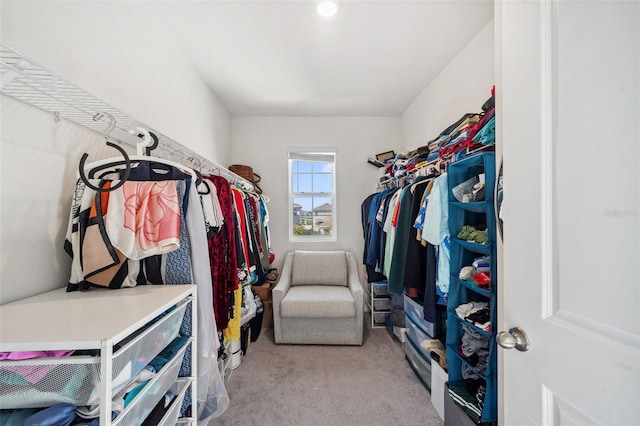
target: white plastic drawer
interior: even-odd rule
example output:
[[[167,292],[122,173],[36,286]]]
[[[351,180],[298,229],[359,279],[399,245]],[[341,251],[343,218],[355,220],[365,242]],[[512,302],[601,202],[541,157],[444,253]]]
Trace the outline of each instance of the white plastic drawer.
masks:
[[[387,320],[388,317],[389,319],[390,313],[388,312],[375,312],[374,314],[373,312],[374,319],[374,323],[377,325],[385,325]]]
[[[405,315],[411,318],[415,324],[419,326],[421,330],[429,336],[429,338],[437,337],[438,332],[437,328],[435,324],[427,321],[424,319],[423,310],[423,306],[409,297],[405,293],[404,298],[404,305]]]
[[[371,283],[372,293],[374,297],[382,297],[389,296],[388,288],[388,284],[385,280],[381,282],[373,282]]]
[[[185,381],[181,385],[180,391],[176,397],[172,401],[169,408],[161,420],[158,426],[175,426],[180,416],[180,412],[185,395],[189,387],[190,383],[189,381]]]
[[[174,358],[164,366],[139,394],[135,397],[127,407],[114,421],[113,425],[127,425],[134,424],[140,419],[146,418],[158,402],[175,382],[178,376],[186,349],[190,342],[187,342],[176,354]]]
[[[391,300],[387,298],[385,299],[374,299],[373,302],[373,306],[375,311],[390,311],[391,307]]]
[[[129,379],[138,373],[154,358],[177,337],[183,320],[187,305],[191,302],[183,301],[173,309],[141,331],[137,336],[128,342],[116,352],[114,350],[113,360],[114,394],[126,384],[128,380],[121,380],[129,375]]]
[[[420,346],[423,341],[433,339],[428,335],[415,323],[413,318],[405,314],[405,319],[406,333],[409,338],[415,343],[423,357],[428,358],[430,357],[430,352],[425,350]]]
[[[430,390],[431,388],[431,365],[429,361],[425,360],[416,347],[415,343],[407,336],[406,341],[403,345],[406,356],[409,363],[416,374],[425,386]]]

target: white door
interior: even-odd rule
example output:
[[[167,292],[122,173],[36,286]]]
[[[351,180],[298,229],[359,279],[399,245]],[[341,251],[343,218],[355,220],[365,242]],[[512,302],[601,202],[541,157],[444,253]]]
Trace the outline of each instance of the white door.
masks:
[[[498,136],[502,144],[505,180],[504,237],[499,299],[499,330],[522,327],[530,338],[530,350],[500,349],[500,425],[640,425],[640,81],[640,2],[636,0],[542,1],[507,0],[496,3],[497,105],[501,112]]]

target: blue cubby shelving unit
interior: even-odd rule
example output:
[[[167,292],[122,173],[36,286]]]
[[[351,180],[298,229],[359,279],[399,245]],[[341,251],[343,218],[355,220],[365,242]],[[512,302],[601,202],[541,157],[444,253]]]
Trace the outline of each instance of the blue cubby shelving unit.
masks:
[[[449,210],[449,227],[451,238],[451,279],[447,304],[447,326],[446,337],[449,383],[455,385],[464,385],[463,368],[477,372],[479,377],[486,382],[486,392],[480,422],[489,423],[497,421],[497,363],[495,333],[496,320],[497,270],[496,235],[496,219],[493,196],[496,178],[495,163],[495,156],[493,152],[480,152],[452,163],[448,166]],[[459,352],[460,344],[463,333],[463,323],[468,325],[477,332],[489,338],[489,356],[486,370],[478,371],[474,365]],[[474,259],[484,255],[491,255],[490,269],[491,281],[489,289],[479,288],[457,277],[462,267],[471,265]],[[456,316],[455,307],[471,301],[484,301],[489,303],[490,311],[491,331],[486,331]],[[485,181],[485,200],[465,203],[457,201],[453,194],[452,189],[459,184],[484,173]],[[456,237],[464,225],[486,226],[488,230],[488,244],[478,244],[461,240]]]

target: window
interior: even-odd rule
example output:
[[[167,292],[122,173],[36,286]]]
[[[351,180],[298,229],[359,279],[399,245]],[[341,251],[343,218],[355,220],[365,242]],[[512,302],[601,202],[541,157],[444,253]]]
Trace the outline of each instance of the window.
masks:
[[[336,241],[337,237],[336,228],[335,165],[335,151],[290,151],[288,155],[289,171],[289,204],[290,208],[289,233],[290,241]]]

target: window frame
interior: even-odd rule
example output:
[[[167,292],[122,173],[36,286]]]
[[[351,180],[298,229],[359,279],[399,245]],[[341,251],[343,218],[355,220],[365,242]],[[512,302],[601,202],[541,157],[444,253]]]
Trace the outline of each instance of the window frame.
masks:
[[[306,148],[290,148],[287,152],[288,178],[288,230],[289,242],[337,242],[337,205],[336,201],[337,197],[336,187],[337,173],[337,148],[320,148],[316,149]],[[312,198],[315,197],[331,198],[331,235],[302,235],[294,234],[294,216],[293,211],[294,199],[299,198]],[[313,156],[333,156],[333,162],[324,162],[332,165],[332,187],[330,193],[322,192],[293,192],[293,162],[302,160],[313,162]],[[314,172],[312,170],[309,174],[313,176]],[[316,161],[321,163],[324,161]]]

